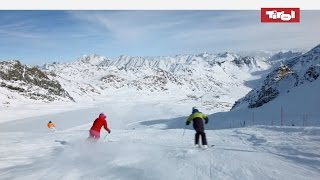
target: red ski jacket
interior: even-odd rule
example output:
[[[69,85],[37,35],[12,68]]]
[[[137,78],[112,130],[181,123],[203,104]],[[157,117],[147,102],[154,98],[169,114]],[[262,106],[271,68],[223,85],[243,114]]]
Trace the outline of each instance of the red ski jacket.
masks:
[[[110,132],[110,128],[109,130],[106,119],[102,117],[100,117],[96,119],[93,124],[91,128],[91,130],[93,130],[99,132],[100,132],[100,131],[103,125],[103,127],[104,127],[106,131]]]

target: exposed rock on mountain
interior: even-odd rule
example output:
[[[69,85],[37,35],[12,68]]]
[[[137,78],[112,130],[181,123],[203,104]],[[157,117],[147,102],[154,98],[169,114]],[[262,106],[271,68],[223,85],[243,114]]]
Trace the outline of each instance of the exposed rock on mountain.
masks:
[[[310,83],[314,81],[319,79],[320,69],[320,44],[307,53],[284,60],[280,66],[274,69],[271,73],[267,75],[262,84],[258,87],[249,92],[247,95],[239,100],[234,104],[232,109],[245,106],[252,108],[258,107],[274,99],[280,95],[284,93],[289,93],[291,89],[305,83]]]
[[[0,86],[10,92],[13,94],[7,93],[5,93],[8,98],[16,99],[15,98],[19,99],[19,97],[12,95],[14,94],[18,94],[28,99],[40,100],[45,102],[56,101],[54,100],[63,101],[73,101],[73,99],[68,93],[68,92],[63,89],[58,81],[51,79],[42,71],[35,67],[30,67],[23,65],[18,61],[5,61],[0,63]]]

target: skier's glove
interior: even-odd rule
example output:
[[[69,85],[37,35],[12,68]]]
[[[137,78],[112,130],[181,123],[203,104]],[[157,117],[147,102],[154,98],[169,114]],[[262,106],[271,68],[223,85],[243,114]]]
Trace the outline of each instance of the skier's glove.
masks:
[[[109,130],[108,132],[110,135],[111,131],[111,130]]]
[[[186,121],[186,126],[187,126],[191,123],[189,121]]]

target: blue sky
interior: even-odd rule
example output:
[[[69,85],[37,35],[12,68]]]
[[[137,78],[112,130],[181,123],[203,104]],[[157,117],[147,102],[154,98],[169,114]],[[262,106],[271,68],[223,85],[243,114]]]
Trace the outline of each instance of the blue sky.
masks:
[[[151,56],[185,54],[192,54],[206,52],[214,53],[228,51],[234,52],[245,51],[266,50],[309,49],[320,43],[320,39],[317,31],[320,27],[320,11],[301,11],[301,23],[272,24],[260,22],[260,11],[171,11],[167,10],[155,11],[112,11],[108,10],[100,11],[62,11],[54,10],[14,11],[0,11],[0,60],[17,59],[27,64],[39,64],[56,61],[61,62],[72,61],[85,54],[97,54],[113,58],[123,55],[140,56]]]

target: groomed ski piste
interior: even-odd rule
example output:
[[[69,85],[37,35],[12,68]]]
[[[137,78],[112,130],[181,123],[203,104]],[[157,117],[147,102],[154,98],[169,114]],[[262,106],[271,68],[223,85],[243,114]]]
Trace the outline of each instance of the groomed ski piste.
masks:
[[[205,150],[194,147],[194,131],[191,125],[185,127],[185,120],[191,111],[192,104],[174,103],[173,99],[160,101],[157,99],[144,101],[143,99],[133,101],[118,97],[100,104],[83,106],[74,106],[74,110],[65,105],[55,105],[43,107],[36,105],[25,106],[18,112],[20,119],[14,119],[14,111],[7,110],[1,118],[0,131],[0,179],[9,180],[99,180],[126,180],[130,179],[139,180],[210,180],[214,179],[241,180],[247,179],[258,180],[280,179],[297,180],[314,180],[320,177],[320,127],[278,126],[254,126],[220,129],[217,123],[220,119],[210,118],[206,132],[209,146],[215,145]],[[107,135],[106,131],[101,130],[101,139],[95,143],[87,141],[88,133],[93,121],[101,111],[106,114],[111,133]],[[56,125],[56,131],[50,131],[46,125],[49,120],[53,121]],[[32,115],[43,112],[41,116]],[[38,108],[39,113],[35,113]]]

